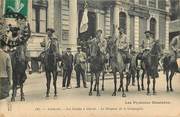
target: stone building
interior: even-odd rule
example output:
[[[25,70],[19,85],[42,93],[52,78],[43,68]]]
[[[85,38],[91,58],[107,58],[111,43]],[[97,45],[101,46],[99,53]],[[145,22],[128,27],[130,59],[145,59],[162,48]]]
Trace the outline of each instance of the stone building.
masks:
[[[142,41],[145,37],[144,32],[146,30],[151,30],[154,34],[154,38],[159,39],[161,43],[164,47],[168,48],[169,42],[169,20],[170,22],[169,13],[169,0],[86,0],[88,4],[88,16],[89,20],[88,27],[88,34],[92,36],[97,29],[102,29],[105,37],[112,34],[112,28],[113,24],[116,26],[124,29],[127,35],[129,41],[135,49],[138,49]],[[45,35],[46,30],[49,26],[49,28],[53,28],[57,31],[55,33],[59,40],[60,44],[60,50],[64,50],[65,48],[70,47],[74,50],[76,50],[77,44],[77,40],[80,36],[79,29],[83,11],[84,0],[29,0],[28,11],[28,20],[30,23],[33,37],[35,41],[31,41],[32,47],[39,46],[39,43]]]
[[[171,19],[170,26],[170,42],[172,38],[178,35],[180,35],[180,1],[178,0],[170,0],[170,6],[171,6],[170,10],[171,14],[170,19]]]

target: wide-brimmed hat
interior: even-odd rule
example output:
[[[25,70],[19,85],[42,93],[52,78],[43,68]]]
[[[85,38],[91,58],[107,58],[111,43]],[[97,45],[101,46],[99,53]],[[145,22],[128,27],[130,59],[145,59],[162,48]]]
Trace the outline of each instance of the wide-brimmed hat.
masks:
[[[56,31],[52,28],[47,28],[46,32],[49,31],[53,33]]]
[[[66,48],[66,50],[71,50],[71,48]]]
[[[82,49],[82,47],[81,46],[77,46],[77,49]]]
[[[98,33],[100,33],[98,32],[102,33],[102,31],[103,30],[99,29],[95,32]]]
[[[154,33],[148,30],[143,33],[145,34],[152,34]]]

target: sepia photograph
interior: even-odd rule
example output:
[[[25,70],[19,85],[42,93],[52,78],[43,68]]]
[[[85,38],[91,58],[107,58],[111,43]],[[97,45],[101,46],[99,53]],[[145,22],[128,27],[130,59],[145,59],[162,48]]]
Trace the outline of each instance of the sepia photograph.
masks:
[[[0,117],[113,117],[180,117],[180,0],[0,0]]]

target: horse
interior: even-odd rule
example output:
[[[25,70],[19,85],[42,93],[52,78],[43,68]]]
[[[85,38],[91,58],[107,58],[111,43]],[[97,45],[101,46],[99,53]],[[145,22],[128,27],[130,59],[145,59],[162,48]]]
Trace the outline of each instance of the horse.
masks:
[[[60,56],[57,51],[56,42],[55,40],[50,40],[50,44],[49,48],[45,51],[44,50],[44,54],[43,52],[44,56],[42,55],[40,55],[40,59],[41,61],[44,65],[46,77],[46,81],[47,81],[46,85],[47,89],[46,93],[46,97],[49,97],[50,90],[51,76],[52,73],[53,79],[54,93],[54,97],[58,96],[57,95],[57,87],[56,85],[58,72],[57,69],[58,61],[60,60]]]
[[[100,96],[99,87],[99,79],[100,75],[104,68],[104,63],[105,61],[104,56],[101,52],[99,47],[97,43],[92,43],[91,46],[90,56],[89,60],[90,64],[91,80],[90,90],[89,92],[89,96],[93,95],[92,94],[93,78],[93,74],[95,75],[96,81],[96,88],[97,96]],[[95,92],[95,89],[94,90]]]
[[[159,57],[159,56],[161,52],[161,48],[159,42],[155,41],[153,45],[152,46],[151,50],[145,50],[145,52],[143,54],[143,61],[145,69],[145,73],[147,74],[147,95],[151,94],[150,93],[150,88],[149,90],[150,84],[150,76],[153,80],[153,95],[157,94],[156,93],[155,88],[156,78],[159,77],[158,74]]]
[[[25,99],[23,89],[23,85],[26,79],[27,79],[26,72],[25,72],[27,68],[27,61],[25,55],[25,45],[21,45],[17,46],[15,51],[11,52],[10,55],[12,63],[13,75],[13,81],[12,90],[13,90],[12,94],[11,101],[15,101],[15,100],[17,89],[18,84],[20,87],[21,97],[21,101],[25,101]]]
[[[173,90],[172,85],[172,81],[173,77],[177,71],[178,67],[178,65],[176,63],[176,56],[170,56],[169,54],[165,54],[163,58],[162,59],[164,73],[166,74],[166,80],[167,84],[166,88],[167,92],[171,91],[172,93]],[[170,84],[170,88],[169,86]]]
[[[118,90],[119,91],[121,91],[122,88],[122,97],[126,97],[125,91],[124,90],[123,81],[124,75],[123,73],[125,69],[125,65],[123,59],[122,54],[118,48],[116,44],[116,41],[112,40],[114,41],[109,41],[112,43],[109,43],[109,47],[108,49],[110,50],[108,50],[110,57],[110,65],[112,69],[112,71],[114,78],[114,91],[112,95],[112,96],[116,96],[117,88],[117,71],[120,75],[120,86]]]

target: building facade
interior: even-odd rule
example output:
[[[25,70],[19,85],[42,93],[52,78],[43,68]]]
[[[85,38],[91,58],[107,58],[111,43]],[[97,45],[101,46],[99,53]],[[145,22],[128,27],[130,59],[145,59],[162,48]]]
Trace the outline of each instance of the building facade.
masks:
[[[180,35],[180,1],[178,0],[171,0],[170,3],[171,8],[170,9],[171,14],[170,19],[171,19],[170,26],[170,41],[173,40],[171,39],[178,35]]]
[[[154,38],[159,40],[163,47],[168,48],[169,46],[169,24],[170,20],[169,9],[170,9],[169,0],[109,0],[86,0],[88,4],[88,19],[89,19],[87,35],[92,37],[97,29],[102,29],[104,37],[109,36],[112,34],[113,25],[124,29],[129,41],[135,49],[139,49],[142,41],[145,37],[144,33],[146,29],[147,30],[151,30],[154,34]],[[65,48],[70,47],[75,51],[77,46],[77,42],[81,35],[79,32],[79,29],[82,17],[83,12],[84,0],[28,0],[29,3],[28,8],[28,21],[30,22],[33,38],[35,40],[30,42],[33,47],[38,46],[42,39],[45,35],[47,28],[53,28],[57,31],[55,33],[59,40],[60,44],[60,49],[62,52]],[[0,9],[3,5],[1,3]]]

